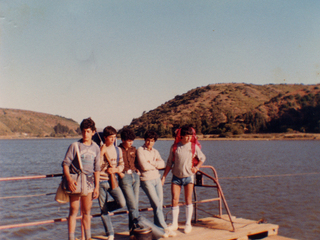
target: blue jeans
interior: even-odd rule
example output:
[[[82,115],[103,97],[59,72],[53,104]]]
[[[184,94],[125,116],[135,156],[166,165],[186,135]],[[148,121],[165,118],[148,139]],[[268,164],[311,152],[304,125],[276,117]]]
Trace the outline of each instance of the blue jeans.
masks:
[[[101,210],[101,216],[105,231],[108,236],[110,235],[114,235],[114,231],[109,212],[113,211],[119,208],[122,208],[126,206],[126,202],[120,187],[118,187],[112,190],[108,181],[101,181],[99,184],[99,197],[98,199]],[[113,197],[114,201],[112,201],[108,202],[108,192]]]
[[[160,178],[145,181],[141,181],[141,186],[144,191],[149,199],[151,205],[153,209],[154,217],[154,224],[162,228],[167,228],[167,224],[165,223],[163,211],[163,189]]]
[[[127,174],[127,172],[123,178],[119,178],[119,184],[125,197],[127,206],[129,213],[129,230],[132,228],[133,224],[133,220],[139,217],[139,211],[138,207],[139,199],[140,176],[135,172],[131,173],[133,174]]]

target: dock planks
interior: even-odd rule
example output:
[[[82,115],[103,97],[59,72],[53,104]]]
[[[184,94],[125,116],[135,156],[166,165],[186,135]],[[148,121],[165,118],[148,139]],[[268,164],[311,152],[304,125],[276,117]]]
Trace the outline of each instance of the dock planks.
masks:
[[[222,218],[214,217],[210,217],[201,219],[196,222],[198,223],[193,223],[193,228],[191,233],[187,234],[184,233],[184,224],[182,223],[179,224],[179,228],[176,232],[177,236],[168,238],[171,240],[207,240],[211,239],[218,240],[248,240],[254,238],[269,240],[293,240],[290,238],[282,237],[277,235],[279,226],[274,224],[266,223],[260,223],[260,224],[256,221],[240,218],[232,217],[236,230],[237,231],[232,232],[232,227],[230,223],[227,215],[222,215]],[[114,239],[119,240],[129,239],[128,231],[124,233],[117,233]],[[109,238],[103,236],[96,236],[92,239],[99,240],[105,240]]]

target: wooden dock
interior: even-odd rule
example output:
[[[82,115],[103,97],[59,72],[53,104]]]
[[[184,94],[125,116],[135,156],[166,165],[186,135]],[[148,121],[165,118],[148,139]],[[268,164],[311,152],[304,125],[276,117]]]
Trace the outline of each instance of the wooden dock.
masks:
[[[184,227],[183,223],[179,224],[179,228],[176,232],[178,236],[167,238],[173,240],[207,240],[211,239],[218,240],[246,240],[253,239],[276,240],[294,240],[291,238],[283,237],[277,235],[278,233],[279,226],[274,224],[266,223],[260,223],[256,221],[240,218],[232,217],[236,231],[233,232],[231,225],[229,221],[228,215],[222,215],[222,218],[214,217],[210,217],[201,219],[196,222],[198,223],[193,223],[193,228],[191,233],[187,234],[184,233]],[[117,233],[115,236],[115,240],[120,240],[129,239],[129,235],[128,231],[123,233]],[[103,239],[104,240],[109,239],[105,236],[95,236],[91,239],[99,240]],[[164,238],[160,238],[163,240]]]

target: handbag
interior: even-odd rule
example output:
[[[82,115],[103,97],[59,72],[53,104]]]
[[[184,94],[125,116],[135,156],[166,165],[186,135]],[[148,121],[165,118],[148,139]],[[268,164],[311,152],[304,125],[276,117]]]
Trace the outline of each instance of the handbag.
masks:
[[[82,196],[87,196],[88,194],[87,179],[86,174],[83,173],[83,169],[79,151],[78,144],[77,143],[73,143],[75,144],[77,157],[79,164],[79,168],[81,169],[77,169],[72,163],[73,170],[77,173],[70,173],[70,177],[75,181],[76,181],[76,189],[75,191],[71,191],[69,188],[67,179],[66,179],[65,175],[63,176],[61,186],[62,184],[62,189],[68,194],[79,194]]]
[[[67,203],[70,201],[69,196],[62,188],[62,183],[60,183],[58,188],[56,192],[55,198],[55,202],[56,200],[57,202],[62,204]]]

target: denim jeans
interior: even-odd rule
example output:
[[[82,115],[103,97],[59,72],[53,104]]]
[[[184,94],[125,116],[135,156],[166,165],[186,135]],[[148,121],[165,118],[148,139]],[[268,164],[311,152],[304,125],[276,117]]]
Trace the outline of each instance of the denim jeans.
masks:
[[[163,189],[160,178],[156,178],[156,179],[144,181],[141,181],[141,186],[144,191],[149,199],[152,209],[153,207],[154,219],[154,224],[162,228],[167,228],[167,224],[165,223],[163,211]]]
[[[139,199],[140,176],[135,172],[131,173],[133,174],[128,174],[126,173],[124,177],[119,179],[119,184],[125,197],[127,206],[129,213],[129,230],[132,228],[134,219],[139,217],[139,211],[138,207]]]
[[[108,236],[110,235],[114,235],[114,231],[109,212],[113,211],[119,208],[122,208],[126,206],[126,202],[120,187],[118,187],[112,190],[108,181],[101,181],[99,184],[99,197],[98,199],[101,210],[101,216],[105,231]],[[108,203],[108,191],[114,200],[115,201],[109,201]]]

